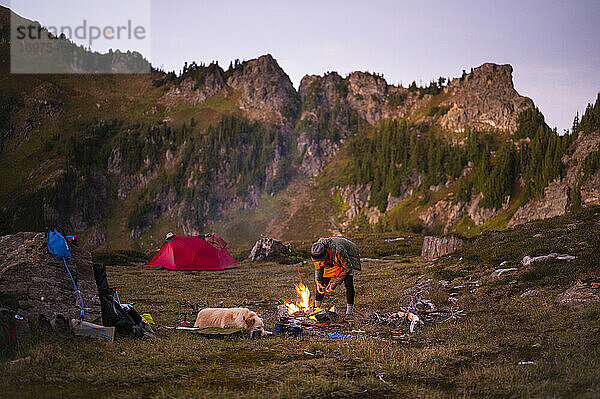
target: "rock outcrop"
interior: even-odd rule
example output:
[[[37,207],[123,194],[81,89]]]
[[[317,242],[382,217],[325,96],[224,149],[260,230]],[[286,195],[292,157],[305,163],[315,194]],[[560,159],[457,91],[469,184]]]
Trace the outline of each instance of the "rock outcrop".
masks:
[[[256,59],[244,62],[234,69],[227,79],[227,85],[240,93],[239,105],[241,109],[247,112],[251,118],[282,123],[295,117],[299,107],[299,101],[298,94],[294,88],[289,77],[269,53]]]
[[[585,182],[580,182],[582,168],[586,158],[595,152],[600,150],[600,130],[581,137],[574,143],[574,151],[569,160],[571,165],[567,171],[566,182],[569,186],[571,190],[577,189],[577,183],[583,183],[580,188],[581,202],[582,206],[600,205],[600,171],[597,171],[587,178]],[[564,157],[562,162],[565,162]]]
[[[301,111],[297,128],[299,134],[297,149],[301,157],[300,164],[300,170],[305,174],[313,177],[318,174],[337,151],[341,142],[351,134],[352,111],[347,100],[348,84],[338,73],[332,72],[323,76],[307,75],[301,80],[298,93],[301,103]]]
[[[454,131],[464,131],[469,125],[483,125],[507,131],[514,132],[517,128],[518,116],[523,110],[534,107],[533,100],[518,94],[514,88],[512,77],[512,65],[499,65],[491,63],[485,63],[460,79],[453,79],[444,91],[448,99],[440,103],[441,107],[446,106],[450,107],[447,113],[440,118],[439,123],[442,128]]]
[[[273,238],[260,238],[255,244],[251,251],[249,258],[253,261],[258,261],[265,260],[273,256],[289,251],[290,247],[284,244],[280,241]]]
[[[517,209],[513,216],[508,223],[506,227],[512,227],[532,220],[543,219],[563,215],[567,209],[569,198],[568,186],[558,179],[547,186],[544,190],[544,195],[542,199],[538,200],[530,200],[529,202]]]
[[[600,282],[582,282],[580,281],[557,297],[557,300],[560,304],[572,307],[584,307],[591,304],[600,302]]]
[[[446,234],[450,232],[452,227],[458,223],[467,215],[476,225],[480,225],[492,218],[496,216],[502,211],[508,208],[510,201],[510,196],[506,197],[502,207],[498,208],[489,208],[481,207],[480,203],[483,198],[483,193],[478,193],[477,195],[473,195],[470,202],[459,201],[455,201],[451,198],[445,198],[438,201],[420,214],[419,218],[427,228],[431,229],[436,225],[440,225],[444,226],[443,233]]]
[[[383,112],[383,105],[385,101],[388,88],[388,84],[382,76],[357,71],[350,74],[347,79],[348,91],[347,99],[351,107],[356,110],[359,115],[370,124],[374,124],[382,118]]]
[[[202,82],[197,82],[191,78],[187,78],[177,86],[172,87],[159,99],[159,103],[165,106],[167,112],[173,109],[181,100],[191,105],[196,105],[201,103],[213,95],[217,94],[225,87],[224,72],[217,64],[212,64],[208,68],[207,72]]]
[[[337,187],[331,190],[333,195],[335,195],[336,191],[339,191],[342,201],[348,206],[344,214],[349,221],[361,214],[363,215],[369,224],[374,224],[378,223],[383,214],[377,207],[369,206],[369,202],[371,197],[371,183],[358,185],[351,185],[343,187]]]
[[[416,188],[420,186],[422,182],[422,176],[414,171],[409,175],[409,176],[406,184],[399,187],[398,190],[398,196],[393,196],[390,192],[388,195],[386,212],[391,210],[397,206],[405,199],[411,196]]]
[[[360,185],[351,185],[338,188],[343,202],[347,204],[348,208],[345,213],[347,218],[351,219],[359,215],[361,210],[367,206],[371,197],[371,183]]]
[[[52,320],[56,314],[61,314],[66,317],[77,318],[79,314],[79,300],[62,260],[50,254],[47,247],[44,233],[23,232],[12,235],[0,236],[0,291],[16,294],[22,309],[28,313],[30,319],[37,319],[39,314],[43,314]],[[67,263],[84,301],[85,320],[92,321],[100,316],[100,303],[95,282],[90,252],[71,245],[70,249],[72,257]]]
[[[455,236],[444,237],[440,237],[426,236],[424,239],[421,256],[427,258],[436,258],[444,255],[453,253],[460,249],[464,246],[464,241],[459,238]]]
[[[562,161],[566,168],[566,173],[564,177],[555,179],[544,190],[544,195],[538,199],[533,199],[518,209],[508,223],[507,227],[512,227],[533,220],[549,218],[562,215],[566,212],[570,205],[571,190],[580,190],[581,206],[587,206],[600,204],[600,172],[595,173],[582,182],[582,171],[584,163],[589,156],[600,149],[600,131],[579,137],[571,146],[571,151],[562,157]]]

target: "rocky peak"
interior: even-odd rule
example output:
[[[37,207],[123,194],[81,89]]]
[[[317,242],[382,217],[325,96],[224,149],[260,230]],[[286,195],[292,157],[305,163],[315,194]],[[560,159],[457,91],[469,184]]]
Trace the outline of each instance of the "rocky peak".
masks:
[[[382,106],[385,101],[388,85],[383,77],[366,72],[354,71],[346,78],[342,78],[337,72],[330,72],[322,76],[306,75],[300,83],[299,93],[305,109],[311,112],[311,108],[326,107],[328,112],[341,103],[349,106],[362,118],[372,125],[382,119]]]
[[[388,87],[387,83],[383,77],[365,72],[357,72],[350,73],[347,79],[348,83],[348,100],[352,107],[357,110],[361,117],[371,124],[373,124],[380,120],[382,116],[382,104],[384,103]]]
[[[298,95],[289,77],[270,54],[244,62],[230,72],[230,76],[227,79],[227,84],[240,93],[239,106],[255,119],[262,119],[269,120],[274,113],[278,123],[290,120],[296,115],[299,105]]]
[[[448,98],[439,105],[450,107],[447,113],[440,118],[439,123],[443,128],[454,131],[464,131],[468,125],[482,125],[511,132],[516,131],[518,116],[523,110],[534,107],[532,100],[519,94],[514,88],[512,77],[513,66],[507,64],[501,65],[486,63],[460,78],[453,79],[444,91]]]
[[[300,83],[299,92],[300,99],[304,102],[309,96],[313,96],[317,97],[317,105],[325,105],[329,107],[333,107],[340,95],[340,89],[344,79],[336,72],[330,72],[321,77],[316,75],[308,75],[304,76]]]

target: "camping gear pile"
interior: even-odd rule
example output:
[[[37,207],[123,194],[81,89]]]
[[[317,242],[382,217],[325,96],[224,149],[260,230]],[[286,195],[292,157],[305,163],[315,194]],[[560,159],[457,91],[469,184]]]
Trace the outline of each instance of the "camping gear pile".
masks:
[[[84,303],[76,281],[67,263],[72,258],[67,241],[68,238],[76,245],[76,236],[67,236],[58,226],[52,226],[47,229],[46,239],[49,252],[62,260],[73,287],[78,297],[80,310],[78,319],[68,319],[58,313],[52,321],[48,320],[42,313],[38,319],[41,325],[55,332],[61,337],[70,337],[74,335],[95,337],[112,342],[116,335],[130,335],[136,337],[155,337],[152,329],[133,308],[133,304],[121,304],[116,290],[111,290],[108,284],[105,265],[98,263],[93,263],[94,275],[100,301],[102,325],[88,322],[83,320],[85,314]]]
[[[121,304],[117,291],[110,288],[106,274],[106,269],[104,265],[100,263],[94,263],[93,268],[101,304],[102,325],[114,328],[116,335],[155,338],[154,333],[151,327],[137,311],[133,308],[133,304]]]

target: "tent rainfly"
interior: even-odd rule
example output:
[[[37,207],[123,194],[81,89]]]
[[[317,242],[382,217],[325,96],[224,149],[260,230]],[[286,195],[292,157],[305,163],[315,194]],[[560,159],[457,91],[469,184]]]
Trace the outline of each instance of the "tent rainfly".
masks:
[[[147,264],[160,266],[172,270],[222,270],[237,262],[225,248],[226,244],[219,235],[213,234],[205,236],[172,236],[163,244],[159,251]]]

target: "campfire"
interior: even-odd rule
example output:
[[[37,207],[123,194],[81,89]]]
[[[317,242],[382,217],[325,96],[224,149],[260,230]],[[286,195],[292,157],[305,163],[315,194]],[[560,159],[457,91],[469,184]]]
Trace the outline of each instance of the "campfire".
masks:
[[[296,302],[292,303],[285,301],[284,304],[289,316],[308,314],[312,307],[310,304],[310,291],[301,281],[299,284],[295,284],[295,288],[297,295]]]
[[[295,284],[296,296],[296,302],[291,302],[285,301],[278,311],[280,320],[291,318],[296,319],[299,321],[306,321],[306,319],[315,322],[324,322],[322,321],[333,319],[333,314],[336,313],[334,305],[329,311],[319,308],[314,308],[310,303],[310,298],[311,294],[309,288],[301,282],[299,284]]]

